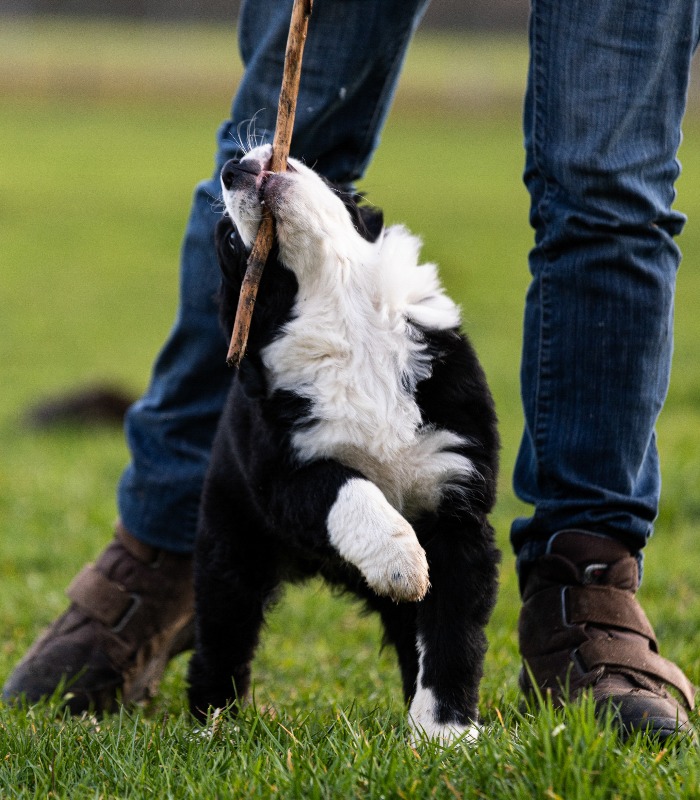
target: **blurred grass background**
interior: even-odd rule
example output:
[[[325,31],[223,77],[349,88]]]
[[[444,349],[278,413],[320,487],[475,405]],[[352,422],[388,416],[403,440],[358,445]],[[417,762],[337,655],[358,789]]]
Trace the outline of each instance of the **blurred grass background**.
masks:
[[[127,456],[120,431],[66,429],[38,434],[22,426],[22,412],[42,396],[102,379],[141,391],[176,310],[178,252],[193,185],[211,173],[215,129],[226,115],[240,70],[233,27],[5,18],[0,26],[0,573],[0,681],[39,630],[66,606],[62,592],[71,576],[108,540],[115,515],[114,488]],[[528,280],[526,257],[531,242],[522,172],[520,106],[527,59],[525,38],[513,35],[460,36],[434,32],[420,35],[412,48],[395,105],[376,158],[361,186],[392,222],[401,220],[425,239],[425,258],[439,262],[446,285],[463,306],[465,325],[480,354],[496,397],[503,439],[501,490],[494,520],[504,555],[501,596],[490,628],[490,645],[483,691],[486,712],[516,699],[517,652],[514,632],[519,604],[507,538],[511,518],[524,510],[509,486],[521,426],[518,380],[522,303]],[[699,682],[700,556],[697,534],[700,511],[700,316],[696,310],[700,291],[700,116],[691,94],[678,205],[691,219],[680,240],[686,259],[679,275],[676,350],[672,388],[658,429],[664,474],[664,499],[655,546],[650,547],[643,596],[668,656],[679,660]],[[259,691],[279,703],[352,701],[359,696],[366,707],[400,697],[392,654],[377,655],[378,631],[373,620],[359,620],[355,606],[343,601],[328,602],[325,590],[316,586],[291,592],[274,616],[258,662]],[[182,666],[170,672],[162,704],[182,707]],[[299,659],[298,640],[304,639],[305,658]]]

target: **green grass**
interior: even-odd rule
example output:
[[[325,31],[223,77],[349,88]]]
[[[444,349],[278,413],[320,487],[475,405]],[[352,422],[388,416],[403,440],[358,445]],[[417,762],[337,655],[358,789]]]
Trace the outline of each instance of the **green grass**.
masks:
[[[589,706],[525,713],[518,708],[516,627],[518,600],[508,539],[510,519],[524,510],[509,487],[519,433],[518,360],[523,295],[527,284],[527,198],[520,181],[522,158],[518,105],[505,102],[522,63],[522,44],[470,39],[468,57],[455,51],[455,39],[421,40],[413,51],[397,106],[363,187],[392,221],[402,220],[425,238],[425,256],[438,262],[448,287],[464,306],[466,326],[481,355],[496,397],[504,445],[499,502],[493,518],[504,553],[500,598],[491,622],[481,706],[487,732],[478,748],[409,748],[396,665],[392,652],[379,650],[379,625],[317,583],[291,590],[273,613],[255,666],[255,703],[235,722],[219,722],[212,738],[201,737],[184,710],[184,657],[169,668],[160,696],[149,706],[96,720],[55,717],[52,703],[27,712],[0,707],[0,797],[324,797],[647,798],[700,796],[697,750],[687,743],[667,752],[649,743],[622,744],[611,730],[594,722]],[[215,126],[226,112],[228,89],[173,97],[163,81],[160,96],[134,78],[130,90],[115,97],[108,81],[85,91],[85,75],[53,81],[65,52],[88,73],[101,58],[103,74],[166,75],[174,49],[193,64],[187,80],[198,87],[220,73],[217,62],[231,35],[218,31],[171,29],[171,47],[156,53],[164,29],[117,27],[68,25],[2,26],[0,66],[29,64],[27,42],[43,69],[24,95],[4,83],[0,101],[0,352],[2,371],[0,415],[0,681],[41,629],[65,607],[63,591],[69,579],[108,540],[115,515],[114,487],[128,454],[119,431],[67,429],[39,434],[22,427],[21,416],[27,405],[48,393],[105,378],[140,392],[176,308],[178,250],[193,184],[210,173]],[[664,471],[664,501],[641,595],[667,655],[683,663],[693,681],[700,682],[700,549],[695,538],[700,520],[700,367],[698,363],[700,272],[700,197],[694,189],[700,170],[700,122],[688,119],[678,206],[691,217],[681,241],[686,261],[680,272],[673,384],[658,430]],[[460,59],[459,102],[438,113],[448,89],[451,59]],[[499,87],[479,76],[479,65],[487,56]]]

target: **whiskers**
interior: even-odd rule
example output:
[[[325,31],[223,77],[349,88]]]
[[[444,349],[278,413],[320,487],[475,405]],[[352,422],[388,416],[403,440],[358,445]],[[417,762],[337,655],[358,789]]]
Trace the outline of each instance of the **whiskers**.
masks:
[[[226,214],[226,207],[221,194],[214,195],[209,192],[207,192],[210,201],[209,205],[212,212],[218,216]]]
[[[266,128],[256,132],[256,121],[258,116],[262,110],[260,110],[249,120],[240,122],[237,126],[236,131],[236,136],[231,137],[243,156],[257,147],[271,140],[271,134]],[[245,137],[242,135],[245,131]]]

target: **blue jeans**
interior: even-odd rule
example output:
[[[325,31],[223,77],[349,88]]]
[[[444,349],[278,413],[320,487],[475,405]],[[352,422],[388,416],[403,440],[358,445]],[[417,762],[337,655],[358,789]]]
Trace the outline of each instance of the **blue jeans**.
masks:
[[[125,430],[132,460],[120,480],[117,499],[120,516],[127,529],[145,543],[185,553],[193,548],[200,494],[215,430],[233,373],[225,364],[228,343],[219,325],[216,298],[220,277],[213,244],[214,227],[219,217],[216,200],[220,197],[219,172],[225,161],[273,135],[292,5],[292,0],[250,0],[242,6],[238,28],[240,50],[247,70],[234,98],[231,118],[219,128],[213,178],[197,185],[181,252],[180,303],[174,327],[155,363],[147,393],[128,411]],[[379,140],[379,135],[389,108],[408,45],[428,0],[315,0],[303,58],[303,68],[291,151],[333,181],[350,184],[362,175]]]
[[[526,153],[525,181],[531,196],[531,217],[536,243],[530,255],[531,282],[526,301],[521,378],[525,428],[514,474],[515,493],[534,506],[533,516],[514,521],[511,541],[522,563],[541,554],[550,535],[565,528],[580,528],[613,536],[638,552],[648,540],[658,508],[660,480],[654,429],[667,392],[671,362],[674,286],[681,255],[673,240],[683,227],[684,217],[672,209],[690,62],[698,39],[700,4],[695,0],[533,0],[530,29],[531,58],[524,117]]]

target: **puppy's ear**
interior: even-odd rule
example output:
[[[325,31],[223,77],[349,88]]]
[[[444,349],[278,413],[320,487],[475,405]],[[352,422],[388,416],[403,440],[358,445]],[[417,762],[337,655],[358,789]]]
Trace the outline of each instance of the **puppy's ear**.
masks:
[[[225,215],[218,221],[215,231],[216,250],[219,264],[224,280],[230,284],[240,284],[246,268],[248,253],[237,229],[229,216]]]
[[[384,219],[382,210],[371,206],[359,206],[358,209],[360,218],[366,231],[365,238],[372,242],[376,241],[379,237],[384,227]]]

